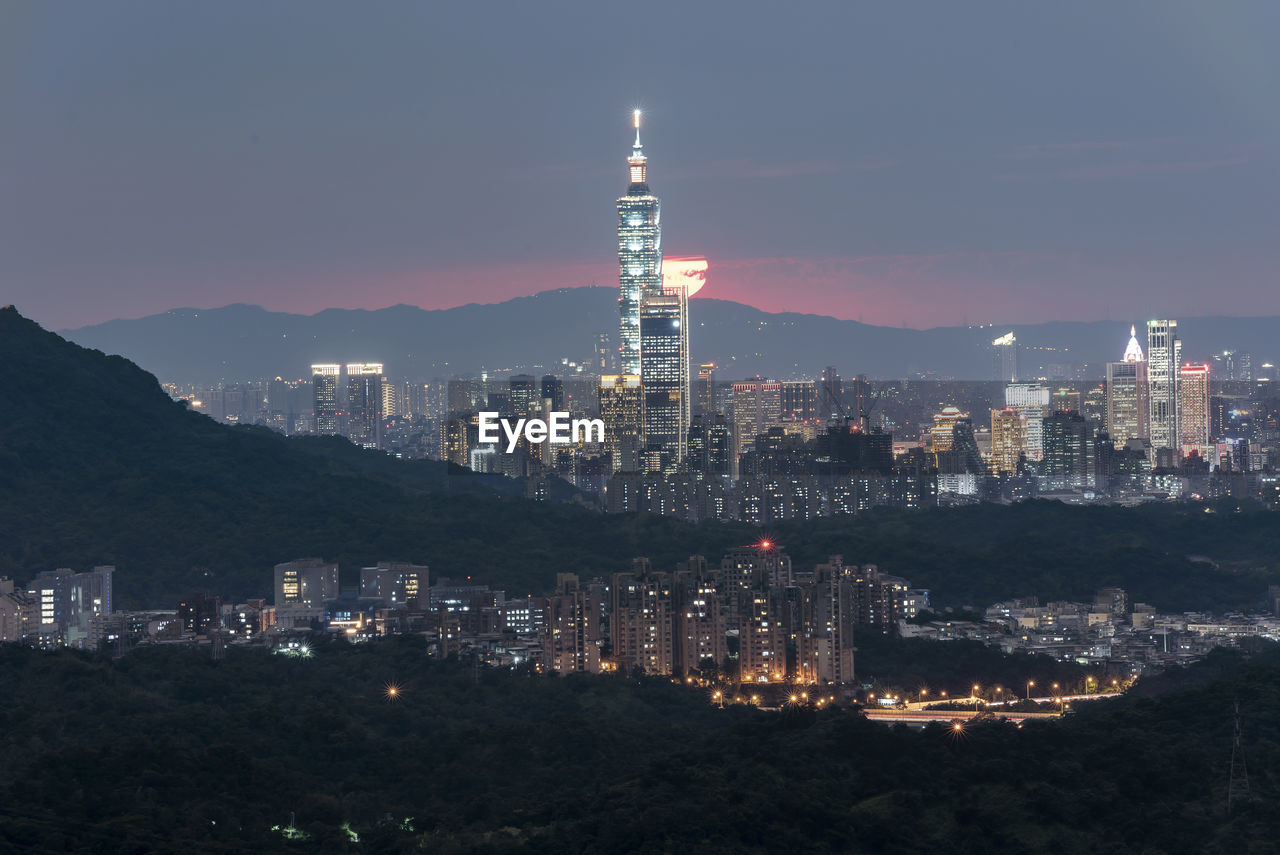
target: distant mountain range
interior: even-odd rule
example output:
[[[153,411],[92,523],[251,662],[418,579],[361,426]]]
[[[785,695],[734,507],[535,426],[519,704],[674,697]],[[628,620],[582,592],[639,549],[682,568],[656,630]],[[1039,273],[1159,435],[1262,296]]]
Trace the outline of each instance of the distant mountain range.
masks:
[[[391,376],[426,379],[505,369],[554,370],[563,361],[589,361],[600,332],[616,342],[617,320],[616,291],[608,287],[554,290],[501,303],[429,311],[403,304],[375,311],[331,309],[309,316],[269,311],[241,303],[217,309],[179,309],[135,320],[118,320],[61,333],[81,345],[124,356],[167,381],[204,383],[278,376],[302,377],[313,362],[382,361]],[[861,372],[873,377],[894,378],[930,373],[946,379],[992,379],[991,339],[1012,329],[1019,340],[1020,374],[1038,377],[1050,364],[1088,364],[1088,376],[1103,376],[1103,363],[1121,358],[1131,322],[1071,322],[993,327],[941,327],[924,331],[872,325],[822,316],[791,313],[772,314],[737,302],[695,298],[690,307],[693,362],[717,362],[720,378],[817,376],[825,365],[835,365],[844,377]],[[1252,352],[1255,366],[1280,358],[1280,318],[1181,318],[1184,358],[1201,360],[1227,348]]]

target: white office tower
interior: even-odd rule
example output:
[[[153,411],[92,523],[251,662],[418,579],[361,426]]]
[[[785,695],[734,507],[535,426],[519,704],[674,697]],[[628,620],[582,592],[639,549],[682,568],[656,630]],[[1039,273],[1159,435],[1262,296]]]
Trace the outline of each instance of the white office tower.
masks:
[[[1026,425],[1027,460],[1036,461],[1044,460],[1043,422],[1049,411],[1050,399],[1050,390],[1044,385],[1028,383],[1014,383],[1006,386],[1005,395],[1005,405],[1017,410],[1024,416]]]
[[[1131,326],[1131,334],[1122,361],[1107,363],[1105,426],[1109,436],[1116,448],[1123,448],[1129,439],[1147,439],[1149,431],[1148,367],[1141,347],[1136,337],[1136,328]]]
[[[1149,427],[1152,450],[1173,449],[1176,457],[1180,442],[1180,430],[1178,384],[1181,364],[1181,343],[1177,335],[1177,320],[1149,320],[1147,324],[1148,347],[1147,352],[1149,403]]]

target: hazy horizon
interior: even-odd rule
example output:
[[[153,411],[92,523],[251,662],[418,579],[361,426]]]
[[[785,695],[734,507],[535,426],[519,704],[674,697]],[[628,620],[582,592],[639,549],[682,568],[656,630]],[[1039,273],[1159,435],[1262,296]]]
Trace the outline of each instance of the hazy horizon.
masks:
[[[285,308],[275,308],[250,300],[239,300],[217,305],[193,305],[171,306],[162,310],[133,316],[110,318],[73,327],[53,327],[41,322],[46,328],[56,332],[72,332],[115,322],[139,320],[180,311],[216,311],[237,306],[243,306],[302,317],[313,317],[328,311],[353,311],[376,312],[403,306],[426,311],[446,311],[473,306],[492,306],[518,299],[561,291],[590,289],[613,290],[609,285],[580,285],[546,289],[530,294],[515,295],[504,299],[478,300],[432,308],[408,302],[399,302],[373,306],[327,306],[311,311],[297,311]],[[869,321],[818,312],[786,308],[771,310],[739,300],[704,293],[690,299],[695,311],[698,302],[715,300],[748,306],[768,314],[784,314],[791,313],[864,323],[871,326],[926,331],[937,329],[1032,326],[1050,323],[1128,323],[1141,325],[1147,316],[1135,316],[1131,318],[1105,318],[1029,320],[1002,320],[979,323],[944,323],[928,326],[880,324]],[[1280,317],[1280,313],[1273,315],[1248,315],[1224,312],[1215,314],[1186,314],[1178,316],[1177,320],[1220,318],[1225,319],[1237,318],[1261,320]],[[40,323],[40,319],[25,313],[21,305],[16,305],[20,313]]]

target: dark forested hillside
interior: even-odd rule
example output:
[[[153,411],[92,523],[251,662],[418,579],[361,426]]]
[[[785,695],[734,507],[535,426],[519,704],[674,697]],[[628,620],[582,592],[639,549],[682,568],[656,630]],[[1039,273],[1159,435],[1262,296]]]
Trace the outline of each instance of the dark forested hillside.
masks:
[[[503,853],[919,853],[1260,853],[1273,851],[1280,818],[1272,808],[1280,785],[1280,659],[1272,649],[1252,658],[1221,651],[1185,673],[1164,675],[1164,696],[1088,704],[1066,720],[911,731],[869,722],[847,709],[760,712],[744,706],[715,709],[702,693],[660,680],[491,672],[426,658],[420,639],[402,638],[353,647],[337,642],[320,646],[312,660],[275,656],[263,648],[232,649],[221,663],[192,648],[143,648],[121,659],[0,647],[0,850],[40,853],[232,852]],[[1252,797],[1226,811],[1233,718],[1237,700]],[[386,686],[398,685],[398,700],[388,700]]]
[[[84,349],[42,330],[10,308],[0,310],[0,352],[10,379],[0,386],[0,573],[24,581],[43,569],[115,564],[118,605],[162,607],[200,588],[235,599],[268,593],[272,564],[310,554],[338,561],[348,570],[385,558],[430,563],[434,575],[473,576],[517,595],[549,589],[558,571],[593,576],[625,569],[631,557],[647,554],[660,569],[697,552],[716,560],[728,548],[752,543],[759,533],[742,524],[691,525],[643,515],[606,516],[568,504],[537,504],[509,494],[519,486],[498,477],[480,477],[435,463],[399,461],[336,438],[284,438],[263,429],[225,427],[170,400],[153,377],[122,358]],[[849,562],[873,562],[932,591],[940,605],[983,605],[1006,597],[1087,598],[1101,585],[1122,585],[1134,599],[1170,609],[1242,607],[1261,602],[1269,582],[1280,581],[1280,516],[1262,511],[1225,507],[1082,508],[1037,501],[1011,507],[983,506],[910,513],[888,511],[786,524],[771,532],[803,567],[838,552]]]

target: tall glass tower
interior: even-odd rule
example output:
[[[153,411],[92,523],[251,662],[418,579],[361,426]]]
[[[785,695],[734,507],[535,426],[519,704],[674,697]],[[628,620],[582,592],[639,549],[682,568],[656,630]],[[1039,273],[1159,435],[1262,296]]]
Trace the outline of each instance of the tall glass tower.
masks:
[[[1177,320],[1160,319],[1147,321],[1148,346],[1147,353],[1149,408],[1149,430],[1152,449],[1179,449],[1180,423],[1178,385],[1181,362],[1181,343],[1177,333]]]
[[[660,200],[650,192],[646,179],[646,158],[643,153],[639,133],[641,112],[636,109],[633,119],[636,134],[632,153],[628,160],[630,182],[625,194],[617,200],[620,277],[620,374],[639,375],[641,370],[640,308],[645,297],[662,295]]]

